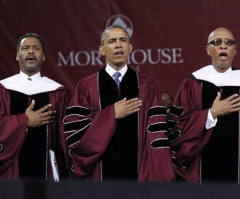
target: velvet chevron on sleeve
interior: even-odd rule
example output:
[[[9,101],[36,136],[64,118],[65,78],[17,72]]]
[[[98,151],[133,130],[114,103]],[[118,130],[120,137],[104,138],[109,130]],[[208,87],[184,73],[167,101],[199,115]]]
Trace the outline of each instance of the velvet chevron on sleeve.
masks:
[[[135,179],[139,181],[170,181],[174,180],[174,174],[171,159],[169,143],[167,135],[166,113],[158,94],[158,91],[150,78],[142,74],[138,74],[129,67],[120,85],[120,91],[118,91],[116,84],[110,76],[102,69],[97,73],[84,79],[79,81],[67,110],[64,120],[65,125],[64,130],[65,137],[68,147],[68,153],[71,158],[72,175],[79,178],[83,179],[87,178],[96,180],[115,179]],[[138,113],[129,116],[125,118],[116,120],[115,117],[114,103],[125,97],[129,99],[136,97],[143,100],[143,104]]]

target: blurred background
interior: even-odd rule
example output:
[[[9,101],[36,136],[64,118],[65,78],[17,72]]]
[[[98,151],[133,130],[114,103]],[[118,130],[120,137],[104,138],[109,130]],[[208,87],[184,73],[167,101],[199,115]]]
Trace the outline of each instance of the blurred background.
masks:
[[[240,28],[239,15],[240,1],[236,0],[143,0],[43,0],[36,1],[27,0],[0,0],[0,79],[13,75],[19,72],[19,67],[15,58],[17,41],[20,36],[28,32],[38,33],[44,38],[46,47],[46,60],[42,68],[42,74],[51,78],[66,86],[72,92],[79,80],[95,72],[105,66],[105,59],[101,57],[98,51],[98,47],[100,43],[100,36],[105,27],[114,24],[120,24],[128,29],[134,49],[129,59],[129,65],[139,71],[147,74],[153,77],[162,90],[170,92],[174,97],[183,79],[192,72],[202,67],[211,63],[205,49],[209,33],[216,28],[222,26],[230,29],[235,36],[238,46],[240,35]],[[237,54],[234,61],[233,66],[238,68],[239,64],[239,54]]]

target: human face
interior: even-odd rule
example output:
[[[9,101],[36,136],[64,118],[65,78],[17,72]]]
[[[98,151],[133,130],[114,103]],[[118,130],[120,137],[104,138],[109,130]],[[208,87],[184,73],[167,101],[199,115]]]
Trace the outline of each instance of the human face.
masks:
[[[161,95],[164,105],[166,108],[170,108],[171,107],[173,103],[173,99],[171,95],[168,93],[164,93],[166,92],[162,93],[162,95]]]
[[[45,55],[43,51],[41,43],[38,38],[32,37],[27,37],[22,40],[19,47],[19,52],[17,53],[16,60],[19,62],[20,68],[21,71],[29,76],[31,76],[39,72],[43,61],[45,61]]]
[[[103,45],[99,46],[99,50],[102,55],[106,57],[106,61],[108,65],[109,65],[116,70],[120,70],[121,68],[127,64],[129,54],[132,52],[132,46],[129,42],[129,39],[127,35],[123,29],[119,28],[113,28],[106,32],[104,43]]]
[[[218,28],[209,35],[208,42],[206,49],[209,56],[210,56],[212,60],[212,64],[217,71],[220,72],[225,72],[231,65],[233,61],[233,59],[236,54],[237,50],[236,45],[235,43],[231,45],[230,43],[225,44],[224,40],[229,39],[236,41],[235,40],[233,35],[228,29],[222,28]],[[221,39],[222,41],[222,43],[217,45],[211,44],[209,44],[212,41],[216,39]]]

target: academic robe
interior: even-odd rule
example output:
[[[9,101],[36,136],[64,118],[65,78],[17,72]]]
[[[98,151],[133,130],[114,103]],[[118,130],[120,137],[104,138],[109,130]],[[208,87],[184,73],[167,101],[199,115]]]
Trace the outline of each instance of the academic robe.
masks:
[[[170,181],[174,179],[174,174],[171,161],[169,142],[167,137],[166,112],[159,98],[158,91],[152,79],[145,75],[136,73],[129,67],[121,82],[119,92],[116,84],[112,78],[106,72],[104,67],[101,71],[79,81],[66,112],[64,120],[64,132],[67,144],[69,148],[69,154],[72,159],[72,174],[82,179],[104,180],[109,179],[113,179],[147,181]],[[142,106],[139,112],[122,119],[116,120],[115,117],[114,102],[124,98],[131,99],[129,98],[138,97],[142,100]],[[128,126],[135,130],[129,130]]]
[[[230,70],[224,73],[217,73],[211,64],[195,72],[185,79],[181,85],[177,93],[174,104],[171,109],[168,120],[169,130],[169,137],[172,149],[172,156],[176,173],[181,178],[191,182],[221,181],[238,182],[239,176],[239,113],[237,112],[222,116],[218,116],[216,126],[207,130],[205,126],[207,120],[208,112],[212,105],[217,95],[217,91],[221,93],[221,100],[226,98],[234,94],[239,94],[240,82],[240,70]]]
[[[34,95],[46,96],[48,103],[52,104],[51,110],[56,110],[56,116],[52,123],[43,126],[46,132],[40,132],[45,135],[42,145],[46,145],[45,153],[44,156],[46,164],[44,171],[44,176],[40,176],[46,179],[51,179],[58,181],[58,177],[65,177],[69,174],[66,168],[66,147],[63,135],[63,126],[62,121],[65,111],[65,110],[70,98],[68,93],[63,86],[45,77],[42,77],[34,81],[34,85],[31,86],[31,81],[29,84],[26,79],[19,74],[0,81],[0,126],[1,130],[0,137],[0,178],[19,179],[19,155],[21,152],[27,138],[28,138],[29,128],[27,127],[28,121],[25,111],[16,115],[11,114],[13,104],[17,108],[23,106],[23,104],[27,104],[29,106]],[[31,92],[36,85],[41,86],[32,93]],[[31,148],[32,154],[38,150],[35,147]],[[38,128],[31,128],[32,137],[34,134],[34,129]],[[27,101],[20,102],[18,99],[27,99]],[[11,97],[21,96],[15,99],[11,99]],[[33,156],[31,157],[23,157],[26,158],[36,158]],[[30,170],[34,170],[29,164]],[[34,145],[34,142],[29,144]],[[31,176],[36,178],[36,176]]]

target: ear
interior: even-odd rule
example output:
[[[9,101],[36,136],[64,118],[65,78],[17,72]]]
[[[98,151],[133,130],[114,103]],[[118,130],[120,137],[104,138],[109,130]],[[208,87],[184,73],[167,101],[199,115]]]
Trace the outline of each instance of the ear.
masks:
[[[17,53],[16,56],[16,60],[19,61],[19,53]]]
[[[131,53],[133,49],[133,46],[130,42],[129,47],[129,55]]]
[[[234,57],[236,55],[237,51],[237,47],[235,45],[235,52]]]
[[[42,61],[44,62],[46,58],[45,53],[43,53]]]
[[[207,54],[210,56],[210,48],[208,44],[206,47]]]
[[[99,47],[99,51],[103,57],[104,55],[105,57],[105,47],[102,45],[100,45]]]

